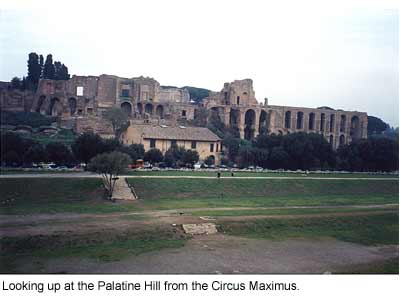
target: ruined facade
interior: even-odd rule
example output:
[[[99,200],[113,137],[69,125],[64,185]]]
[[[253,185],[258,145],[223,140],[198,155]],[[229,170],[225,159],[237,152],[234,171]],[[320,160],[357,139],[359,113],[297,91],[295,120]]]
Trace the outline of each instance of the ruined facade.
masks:
[[[40,81],[37,91],[34,93],[0,88],[0,104],[2,109],[13,110],[35,111],[46,115],[59,116],[60,127],[71,128],[78,133],[88,130],[93,130],[104,136],[112,136],[112,130],[108,121],[103,118],[107,109],[115,106],[121,108],[131,120],[143,120],[145,123],[175,125],[192,121],[201,110],[205,110],[218,116],[226,126],[237,128],[240,134],[241,138],[252,139],[260,133],[270,133],[285,134],[297,132],[318,133],[323,135],[331,144],[334,149],[353,140],[367,137],[367,114],[363,112],[335,110],[328,108],[315,109],[309,108],[269,105],[266,99],[264,103],[259,103],[256,98],[251,79],[237,80],[230,83],[225,83],[221,91],[212,93],[199,104],[192,103],[187,89],[162,87],[155,79],[147,77],[124,78],[109,75],[99,76],[74,76],[70,79],[61,81],[44,79]]]

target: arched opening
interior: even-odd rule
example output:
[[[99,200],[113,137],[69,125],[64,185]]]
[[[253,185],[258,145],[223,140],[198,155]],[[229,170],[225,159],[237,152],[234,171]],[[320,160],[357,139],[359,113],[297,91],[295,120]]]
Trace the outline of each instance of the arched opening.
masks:
[[[323,132],[325,128],[325,124],[326,120],[325,120],[326,118],[324,113],[321,113],[320,124],[320,131],[322,131]]]
[[[352,140],[356,140],[360,138],[359,118],[357,116],[353,116],[351,119],[350,135],[352,138]]]
[[[229,122],[231,127],[234,128],[238,128],[239,124],[239,120],[240,114],[239,110],[233,109],[231,109],[230,112],[230,118]]]
[[[341,115],[340,128],[340,132],[345,132],[346,126],[346,117],[345,115]]]
[[[297,129],[303,129],[303,125],[304,121],[302,120],[304,120],[304,116],[303,112],[298,112],[297,115]]]
[[[156,108],[156,115],[161,119],[163,119],[164,115],[164,109],[162,105],[158,105]]]
[[[334,114],[331,114],[330,119],[330,130],[328,131],[333,132],[334,132],[335,116]]]
[[[41,96],[40,96],[38,101],[37,104],[35,111],[39,113],[40,113],[41,110],[46,98],[47,97],[43,95]]]
[[[329,143],[332,147],[333,149],[333,143],[334,139],[333,135],[330,135],[329,139]]]
[[[241,104],[240,103],[240,96],[237,96],[237,105]]]
[[[50,104],[49,106],[46,114],[49,115],[56,116],[60,116],[62,112],[62,107],[59,99],[57,98],[53,98],[52,100],[51,98]]]
[[[244,131],[245,139],[250,140],[254,138],[255,131],[255,127],[256,115],[254,110],[250,109],[246,111],[245,116],[245,127]]]
[[[344,135],[340,135],[339,140],[339,146],[343,146],[345,143],[345,136]]]
[[[145,105],[145,113],[152,115],[153,109],[153,105],[149,103]]]
[[[182,110],[181,115],[181,116],[185,118],[187,114],[185,113],[187,113],[186,110]]]
[[[315,113],[310,113],[309,116],[309,130],[315,130]]]
[[[142,103],[137,103],[137,113],[142,114],[143,112],[143,107]]]
[[[260,114],[259,121],[259,134],[268,134],[268,113],[266,111],[262,110]]]
[[[285,114],[285,128],[289,129],[290,127],[291,129],[291,111],[287,111]]]
[[[209,120],[213,123],[218,123],[216,124],[222,123],[222,120],[220,116],[220,109],[217,107],[212,107],[210,113]]]
[[[75,114],[77,107],[77,102],[75,98],[70,98],[68,101],[70,110],[70,114],[73,115]]]
[[[131,104],[128,102],[123,102],[121,105],[121,110],[125,113],[127,117],[130,117],[131,116],[132,108]]]

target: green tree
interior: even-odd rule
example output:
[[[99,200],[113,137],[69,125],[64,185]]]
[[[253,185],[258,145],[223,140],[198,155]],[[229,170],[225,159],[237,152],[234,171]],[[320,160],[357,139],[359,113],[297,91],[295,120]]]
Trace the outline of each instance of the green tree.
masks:
[[[380,134],[390,127],[389,125],[379,118],[372,116],[368,116],[368,124],[367,128],[368,134],[369,136],[377,134]]]
[[[29,148],[24,154],[24,162],[27,163],[34,163],[36,164],[47,161],[47,153],[43,145],[41,144],[36,143],[29,147]]]
[[[127,116],[120,108],[116,107],[111,107],[113,108],[108,109],[106,113],[106,118],[111,122],[113,130],[115,137],[119,140],[121,136],[122,133],[126,131],[130,124],[130,123]]]
[[[132,144],[128,146],[122,145],[118,150],[129,155],[131,158],[133,162],[134,162],[139,159],[143,159],[144,157],[145,150],[144,149],[144,145],[142,144]]]
[[[182,162],[185,166],[189,166],[191,167],[199,160],[199,156],[196,150],[184,150],[183,154],[182,155]]]
[[[131,162],[131,158],[126,154],[118,151],[114,151],[114,152],[98,154],[98,155],[92,158],[88,166],[88,170],[98,173],[102,175],[104,185],[107,192],[108,197],[111,198],[114,191],[115,183],[118,178],[119,174],[124,172],[124,171]]]
[[[11,81],[11,88],[16,89],[22,89],[22,83],[21,79],[17,77],[13,77]]]
[[[35,53],[33,52],[29,54],[28,65],[28,74],[27,79],[31,88],[36,89],[38,85],[38,83],[42,73],[42,68],[39,62],[39,56]]]
[[[67,147],[67,146],[61,143],[55,142],[56,143],[51,143],[46,145],[46,151],[48,160],[53,162],[58,165],[64,165],[72,163],[73,159],[71,152]]]
[[[55,79],[55,67],[53,63],[52,55],[50,54],[48,54],[45,61],[43,71],[43,78],[48,79]]]
[[[103,139],[99,135],[92,132],[85,132],[79,136],[71,146],[76,159],[82,162],[88,163],[91,158],[95,157],[98,153],[103,153],[105,148]]]
[[[70,77],[69,73],[68,75],[68,70],[66,66],[59,61],[55,61],[54,63],[55,73],[55,79],[58,80],[68,80]]]
[[[147,151],[144,156],[144,161],[146,161],[152,164],[158,163],[163,161],[163,156],[160,150],[155,148],[154,148]]]

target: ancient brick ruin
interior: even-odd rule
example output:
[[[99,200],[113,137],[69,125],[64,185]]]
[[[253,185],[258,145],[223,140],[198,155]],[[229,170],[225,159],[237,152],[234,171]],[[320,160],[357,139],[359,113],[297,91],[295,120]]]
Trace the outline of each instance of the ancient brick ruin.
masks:
[[[241,138],[250,139],[255,137],[261,132],[284,134],[299,132],[310,132],[322,134],[331,144],[335,149],[341,145],[349,143],[353,140],[367,137],[367,114],[363,112],[335,110],[324,107],[319,109],[269,105],[266,99],[262,104],[256,100],[251,79],[237,80],[225,84],[220,92],[213,92],[199,104],[191,102],[189,93],[186,89],[162,87],[155,79],[147,77],[125,78],[109,75],[99,76],[74,76],[70,79],[62,81],[41,79],[36,92],[22,91],[0,87],[0,105],[3,110],[26,111],[32,111],[59,117],[59,126],[72,129],[78,133],[88,130],[92,130],[104,136],[112,135],[112,130],[108,121],[104,119],[104,114],[107,109],[116,106],[124,110],[131,120],[150,123],[172,123],[176,124],[192,121],[201,109],[217,114],[226,126],[235,127],[239,130]]]

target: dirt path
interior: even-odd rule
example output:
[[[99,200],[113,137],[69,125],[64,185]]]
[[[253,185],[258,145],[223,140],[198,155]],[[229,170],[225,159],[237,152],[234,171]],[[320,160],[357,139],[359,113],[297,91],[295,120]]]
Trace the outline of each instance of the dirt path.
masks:
[[[124,177],[119,177],[115,183],[113,195],[113,199],[118,200],[122,200],[135,201],[136,199],[130,188],[127,183]]]
[[[32,271],[39,273],[75,273],[156,274],[274,274],[301,273],[318,273],[333,272],[341,267],[374,262],[398,257],[398,246],[390,246],[368,247],[356,244],[338,241],[333,239],[311,240],[289,240],[274,242],[267,240],[245,238],[220,234],[205,236],[198,236],[189,241],[184,247],[176,249],[165,249],[134,256],[115,262],[102,262],[85,258],[36,259],[37,263],[41,269],[33,268],[33,259],[25,259],[19,266],[19,270],[26,273]]]

